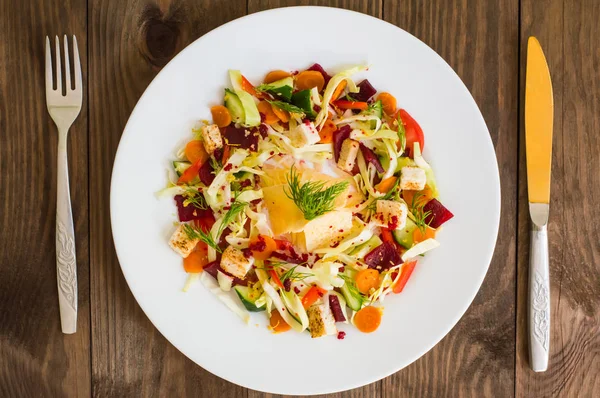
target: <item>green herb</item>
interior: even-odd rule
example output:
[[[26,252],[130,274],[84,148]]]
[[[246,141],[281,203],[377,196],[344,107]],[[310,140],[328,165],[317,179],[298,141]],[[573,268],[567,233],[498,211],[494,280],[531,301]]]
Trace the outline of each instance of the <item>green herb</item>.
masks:
[[[334,209],[334,200],[347,189],[348,185],[347,181],[340,182],[325,188],[325,182],[321,181],[314,182],[310,181],[303,184],[300,182],[300,178],[293,165],[286,178],[288,186],[283,189],[287,197],[293,200],[296,205],[302,212],[306,220],[311,220]]]
[[[366,299],[359,291],[355,284],[354,280],[349,276],[345,274],[339,274],[339,275],[344,281],[348,289],[348,293],[359,301],[361,302],[361,306],[363,305],[362,304]]]
[[[356,99],[351,97],[350,93],[347,93],[345,96],[345,100],[353,102],[360,102]]]
[[[214,239],[210,231],[206,232],[201,229],[196,228],[189,224],[183,224],[184,231],[189,239],[202,241],[215,250],[220,253],[222,252],[221,248],[219,247],[218,242],[222,233],[235,218],[244,210],[247,203],[235,201],[230,208],[221,219],[221,224],[216,232],[216,236]]]
[[[314,276],[310,273],[308,273],[294,272],[297,267],[296,265],[288,270],[282,275],[280,276],[280,280],[283,284],[288,278],[291,282],[304,280],[305,279],[311,276]]]
[[[212,173],[216,175],[220,170],[222,167],[221,162],[218,160],[213,156],[212,155],[209,159],[210,164],[213,170]]]
[[[276,89],[276,87],[270,84],[263,83],[255,87],[255,90],[259,92],[263,92],[272,91]]]
[[[197,208],[197,209],[204,210],[208,209],[208,205],[202,193],[197,190],[198,189],[192,188],[187,188],[183,195],[185,198],[182,204],[186,207],[190,205],[190,204]]]
[[[279,108],[283,110],[285,110],[291,113],[302,114],[306,113],[303,109],[291,104],[285,103],[287,102],[272,100],[274,101],[268,100],[266,101],[270,103],[270,104]]]
[[[374,103],[368,105],[367,112],[373,113],[374,112],[382,112],[382,108],[383,106],[381,100],[380,100],[373,102]]]
[[[397,200],[399,191],[398,190],[399,182],[399,178],[397,178],[395,183],[394,185],[384,196],[376,198],[375,199],[371,204],[367,207],[369,210],[376,211],[376,204],[378,200]]]
[[[398,152],[401,154],[404,153],[406,145],[406,133],[404,124],[401,118],[400,114],[399,112],[397,117],[398,131],[398,135],[400,143],[400,148]]]
[[[429,225],[429,223],[425,221],[432,213],[431,211],[424,212],[423,209],[425,204],[418,200],[424,195],[420,192],[417,192],[413,197],[411,204],[411,212],[414,217],[414,221],[420,231],[424,234],[426,230]]]

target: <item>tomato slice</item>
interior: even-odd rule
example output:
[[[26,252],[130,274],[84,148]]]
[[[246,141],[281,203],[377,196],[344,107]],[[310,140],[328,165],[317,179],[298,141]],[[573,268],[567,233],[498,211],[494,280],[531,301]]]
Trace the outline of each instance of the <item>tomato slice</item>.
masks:
[[[422,152],[424,148],[424,135],[422,130],[418,123],[403,109],[400,109],[396,115],[396,117],[399,115],[402,121],[405,126],[406,140],[406,147],[408,148],[412,159],[413,155],[412,154],[415,142],[419,142],[420,148]]]

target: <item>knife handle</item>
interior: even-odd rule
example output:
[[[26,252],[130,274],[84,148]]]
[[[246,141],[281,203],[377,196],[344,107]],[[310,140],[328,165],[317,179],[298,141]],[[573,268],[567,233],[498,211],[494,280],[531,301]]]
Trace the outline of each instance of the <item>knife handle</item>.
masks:
[[[534,372],[542,372],[547,370],[549,354],[550,322],[550,292],[549,269],[548,241],[546,224],[540,227],[533,224],[531,235],[530,253],[529,276],[529,343],[530,363],[531,367]]]

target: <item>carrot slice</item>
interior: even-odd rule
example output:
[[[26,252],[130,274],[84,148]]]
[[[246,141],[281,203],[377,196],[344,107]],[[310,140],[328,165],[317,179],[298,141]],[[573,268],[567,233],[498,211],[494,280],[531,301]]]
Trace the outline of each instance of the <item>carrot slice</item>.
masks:
[[[248,79],[243,76],[242,77],[242,89],[250,94],[254,96],[258,96],[258,94],[255,88],[252,84],[252,83],[247,80]]]
[[[382,102],[382,106],[385,113],[390,116],[394,115],[396,111],[397,103],[396,98],[392,95],[391,94],[386,92],[383,92],[378,95],[377,100],[381,101]]]
[[[435,238],[436,232],[436,230],[428,226],[426,226],[425,230],[421,232],[421,228],[416,228],[413,232],[413,240],[415,244],[423,241],[430,238]]]
[[[420,191],[408,190],[402,190],[402,196],[406,203],[408,204],[409,208],[415,206],[423,206],[433,198],[433,194],[430,188],[427,185],[424,190]],[[415,194],[419,194],[418,199],[414,201]]]
[[[258,235],[257,237],[251,240],[249,244],[249,248],[252,252],[252,256],[257,260],[267,260],[278,247],[277,242],[272,238],[268,236],[264,235]]]
[[[271,104],[265,101],[261,101],[257,106],[259,113],[263,114],[265,117],[265,121],[267,124],[271,124],[276,123],[279,119],[279,118],[275,113]]]
[[[383,193],[387,193],[392,189],[395,184],[397,180],[397,177],[393,176],[391,176],[382,181],[378,184],[375,186],[376,190]]]
[[[281,109],[276,106],[272,106],[272,109],[274,113],[278,118],[281,121],[285,123],[289,122],[289,113],[286,111]]]
[[[393,292],[397,294],[402,292],[416,265],[418,261],[414,260],[415,261],[408,262],[402,265],[401,274],[399,278],[393,286]]]
[[[323,89],[325,83],[323,75],[317,71],[308,70],[300,73],[296,76],[296,88],[299,90],[312,89],[310,88],[316,87],[319,92]]]
[[[198,140],[193,140],[188,142],[185,148],[184,152],[186,157],[191,163],[196,163],[199,159],[203,164],[209,157],[209,156],[204,147],[202,141]]]
[[[289,324],[288,325],[281,315],[277,309],[275,309],[271,312],[270,319],[270,329],[275,333],[280,333],[288,331],[292,328]]]
[[[194,250],[183,260],[184,270],[188,273],[198,273],[203,271],[203,267],[208,263],[208,248],[207,244],[203,242],[199,242]]]
[[[379,285],[379,272],[375,269],[366,269],[359,271],[356,275],[355,280],[356,286],[360,292],[364,294],[368,294],[371,288],[377,288]]]
[[[218,127],[223,128],[228,126],[232,121],[232,119],[228,109],[222,105],[217,105],[210,108],[213,120],[213,121]]]
[[[335,90],[330,101],[330,103],[338,99],[346,87],[347,84],[345,79],[340,83],[339,83]]]
[[[198,175],[199,171],[203,164],[204,164],[205,160],[199,158],[196,162],[192,163],[192,165],[185,170],[176,183],[181,184],[188,183],[194,180]]]
[[[334,124],[332,120],[328,119],[325,123],[322,128],[319,132],[319,137],[320,135],[321,139],[318,143],[322,144],[325,143],[332,143],[333,141],[333,135],[334,133],[337,129],[336,125]]]
[[[362,332],[366,333],[370,333],[376,330],[379,326],[381,322],[381,313],[380,309],[372,306],[368,306],[363,308],[357,312],[354,318],[354,323],[358,329]]]
[[[321,297],[327,292],[323,289],[317,286],[312,286],[302,298],[301,301],[304,308],[307,309]]]
[[[292,75],[288,72],[281,70],[275,70],[271,71],[265,76],[264,81],[265,84],[268,84],[291,76]]]

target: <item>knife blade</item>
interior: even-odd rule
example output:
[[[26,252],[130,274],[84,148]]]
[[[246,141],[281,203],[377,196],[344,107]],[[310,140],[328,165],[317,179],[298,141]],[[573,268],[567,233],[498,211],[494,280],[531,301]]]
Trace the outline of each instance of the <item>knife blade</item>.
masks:
[[[525,135],[528,193],[530,215],[532,223],[529,268],[529,343],[530,365],[534,372],[544,372],[548,366],[550,335],[550,285],[547,225],[549,214],[553,124],[553,96],[551,79],[548,65],[539,41],[533,36],[528,39],[525,98]]]

